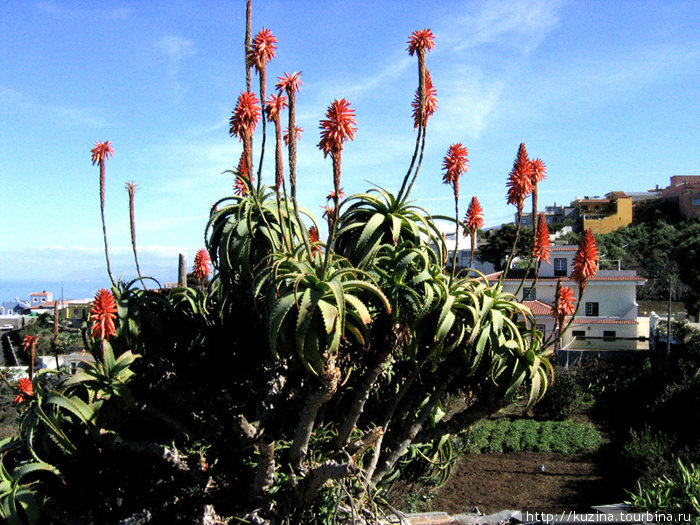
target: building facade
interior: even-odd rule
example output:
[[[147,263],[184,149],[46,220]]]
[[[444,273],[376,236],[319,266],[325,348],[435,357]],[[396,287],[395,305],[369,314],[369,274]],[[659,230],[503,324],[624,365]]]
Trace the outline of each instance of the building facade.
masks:
[[[582,225],[583,229],[591,229],[594,234],[603,234],[612,232],[623,226],[631,224],[633,220],[633,200],[626,193],[618,191],[607,193],[605,198],[588,198],[578,199],[571,204],[577,208],[582,219]]]
[[[636,291],[645,281],[633,271],[623,270],[599,270],[595,277],[588,281],[582,301],[574,321],[562,338],[562,348],[573,350],[637,350],[638,330]],[[529,307],[537,319],[538,328],[544,332],[545,338],[551,335],[555,325],[552,313],[557,283],[560,279],[563,285],[570,286],[578,296],[578,284],[570,278],[577,246],[553,246],[549,264],[543,263],[534,288],[534,275],[528,274],[517,298]],[[523,278],[524,271],[510,270],[503,284],[505,292],[516,293]],[[500,272],[488,276],[491,282],[496,282],[500,276]]]
[[[700,175],[679,175],[670,177],[670,185],[661,191],[661,199],[677,202],[680,212],[687,218],[696,218],[700,217]]]

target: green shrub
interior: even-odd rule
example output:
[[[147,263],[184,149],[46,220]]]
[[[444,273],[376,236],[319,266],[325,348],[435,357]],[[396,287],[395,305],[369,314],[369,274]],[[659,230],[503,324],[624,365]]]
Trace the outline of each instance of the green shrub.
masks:
[[[638,482],[636,492],[628,492],[631,498],[627,503],[633,506],[634,510],[648,512],[682,513],[694,517],[693,523],[700,523],[700,467],[692,463],[687,467],[678,459],[672,476],[662,476],[645,485]]]
[[[555,380],[541,401],[536,405],[534,410],[538,419],[562,421],[569,418],[580,406],[583,399],[582,390],[578,382],[576,377],[572,372],[558,370],[555,374]]]
[[[664,433],[654,431],[648,426],[639,431],[631,429],[629,435],[622,448],[620,457],[623,467],[629,471],[631,479],[651,480],[663,474],[669,474],[673,467],[670,461],[670,456],[674,448],[674,440]]]

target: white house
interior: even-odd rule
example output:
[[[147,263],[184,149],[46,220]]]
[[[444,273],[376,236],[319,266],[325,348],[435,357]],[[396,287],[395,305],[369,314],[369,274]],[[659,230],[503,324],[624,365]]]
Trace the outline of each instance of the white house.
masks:
[[[471,240],[470,236],[461,236],[458,243],[456,243],[455,230],[454,224],[443,222],[435,222],[443,236],[448,257],[446,262],[448,270],[451,270],[452,264],[452,259],[455,253],[455,247],[457,247],[456,262],[456,271],[463,271],[472,268],[482,273],[487,274],[491,273],[495,270],[493,264],[479,261],[476,257],[476,253],[478,250],[478,237],[475,241],[475,254],[472,259]]]
[[[636,289],[646,280],[636,275],[636,271],[622,270],[599,270],[595,277],[588,280],[576,318],[562,338],[562,348],[573,350],[633,350],[637,348],[638,325],[637,314]],[[543,262],[535,288],[531,291],[535,271],[529,273],[518,296],[531,310],[536,317],[538,326],[548,338],[554,328],[554,320],[551,314],[557,283],[560,279],[563,285],[571,287],[578,298],[578,284],[569,278],[573,265],[573,260],[578,247],[574,245],[553,246],[549,264]],[[504,290],[516,294],[524,274],[524,270],[510,270],[504,282]],[[488,276],[491,282],[495,282],[500,278],[501,271]]]

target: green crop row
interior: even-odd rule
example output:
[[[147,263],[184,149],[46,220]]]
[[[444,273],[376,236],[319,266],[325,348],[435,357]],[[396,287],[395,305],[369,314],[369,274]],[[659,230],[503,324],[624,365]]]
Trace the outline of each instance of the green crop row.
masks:
[[[552,421],[516,420],[500,419],[493,421],[487,421],[474,426],[470,432],[462,434],[461,439],[465,453],[491,453],[524,451],[535,452],[554,452],[568,454],[589,452],[598,448],[602,442],[600,434],[591,424],[574,423],[570,421]]]

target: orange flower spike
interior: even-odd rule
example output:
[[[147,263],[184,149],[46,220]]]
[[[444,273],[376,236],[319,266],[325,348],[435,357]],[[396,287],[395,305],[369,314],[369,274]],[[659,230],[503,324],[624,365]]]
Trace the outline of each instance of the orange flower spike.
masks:
[[[303,128],[301,128],[297,126],[296,128],[295,126],[295,138],[298,142],[299,141],[303,132],[304,132]],[[289,145],[290,136],[288,128],[285,128],[283,138],[285,145]]]
[[[574,291],[570,287],[564,286],[558,287],[558,292],[555,298],[555,302],[552,314],[560,328],[560,331],[564,323],[567,316],[573,315],[576,310],[575,302],[576,302]]]
[[[317,229],[315,226],[311,226],[309,230],[309,240],[311,244],[311,251],[313,254],[320,253],[321,249],[319,242],[319,234]]]
[[[409,55],[413,56],[417,52],[431,51],[435,47],[434,36],[430,29],[426,29],[422,30],[417,30],[412,33],[408,41],[408,49]]]
[[[545,163],[540,159],[538,158],[530,161],[532,173],[532,184],[534,185],[540,182],[546,178],[547,167]]]
[[[337,192],[333,191],[326,196],[326,200],[328,201],[333,200],[336,198],[336,193]],[[346,196],[345,192],[340,188],[337,194],[337,198],[340,199],[345,198]]]
[[[241,141],[254,132],[258,121],[260,117],[260,110],[259,101],[253,92],[242,92],[238,98],[236,106],[230,119],[230,135],[238,137]]]
[[[233,188],[235,195],[246,197],[248,194],[248,189],[244,181],[253,182],[250,177],[247,161],[247,155],[246,150],[241,155],[236,171],[236,175]]]
[[[200,281],[204,281],[211,273],[211,261],[209,253],[206,249],[201,249],[195,254],[193,273],[194,277]]]
[[[304,83],[300,80],[301,72],[296,72],[296,71],[290,75],[291,74],[285,72],[283,76],[278,77],[279,82],[276,84],[275,88],[280,91],[285,91],[289,94],[291,92],[300,92],[300,87]]]
[[[321,137],[318,147],[324,152],[324,156],[341,151],[346,140],[353,140],[357,124],[354,111],[347,100],[344,98],[340,100],[334,100],[330,105],[326,113],[327,118],[320,121]]]
[[[437,92],[433,85],[430,73],[426,69],[425,90],[426,94],[423,113],[423,125],[427,123],[428,118],[434,114],[438,106],[437,101]],[[417,88],[415,96],[412,103],[414,123],[414,129],[418,128],[420,124],[420,88]]]
[[[521,143],[512,169],[507,184],[508,190],[507,199],[507,203],[516,205],[519,217],[522,213],[524,199],[532,192],[533,188],[532,180],[533,176],[533,170],[532,165],[528,158],[525,144]]]
[[[268,28],[262,28],[252,40],[250,49],[248,55],[249,62],[254,65],[257,71],[260,72],[264,67],[266,63],[270,61],[275,57],[275,53],[277,40]]]
[[[540,213],[537,225],[537,229],[533,251],[533,257],[535,257],[538,262],[544,261],[549,264],[549,260],[551,251],[551,242],[549,238],[549,231],[544,214]]]
[[[41,336],[37,336],[25,335],[22,342],[22,348],[25,352],[29,352],[32,347],[32,346],[36,346]]]
[[[34,395],[33,384],[31,380],[27,378],[21,378],[17,384],[17,395],[14,399],[14,404],[17,405],[24,401],[29,399]]]
[[[585,288],[586,281],[597,274],[598,269],[597,264],[599,260],[598,252],[594,237],[591,228],[584,230],[583,235],[573,262],[573,269],[571,278],[578,282],[581,289]]]
[[[97,293],[92,303],[90,314],[90,319],[93,323],[92,330],[92,337],[96,339],[105,340],[115,334],[116,330],[114,322],[117,317],[117,306],[114,298],[111,292],[106,289],[100,289]]]
[[[443,177],[443,183],[452,185],[456,198],[459,194],[459,177],[467,171],[469,159],[467,158],[468,152],[467,148],[460,143],[456,143],[451,145],[448,149],[447,153],[443,160],[443,170],[445,170]]]
[[[91,150],[92,156],[92,163],[93,165],[104,162],[107,158],[114,155],[114,151],[112,147],[112,143],[109,141],[100,142],[98,141]]]
[[[350,107],[350,103],[345,98],[338,100],[334,100],[330,105],[326,113],[327,118],[320,121],[321,139],[318,146],[324,153],[325,158],[330,152],[333,163],[333,178],[335,191],[338,192],[340,187],[341,159],[341,153],[345,140],[354,140],[354,135],[357,130],[354,110]]]
[[[483,227],[484,223],[483,213],[483,209],[475,195],[471,200],[466,213],[465,220],[465,226],[471,233]]]
[[[287,97],[283,95],[278,95],[272,94],[267,98],[266,103],[265,109],[267,116],[267,121],[273,122],[278,119],[283,109],[287,107]]]

